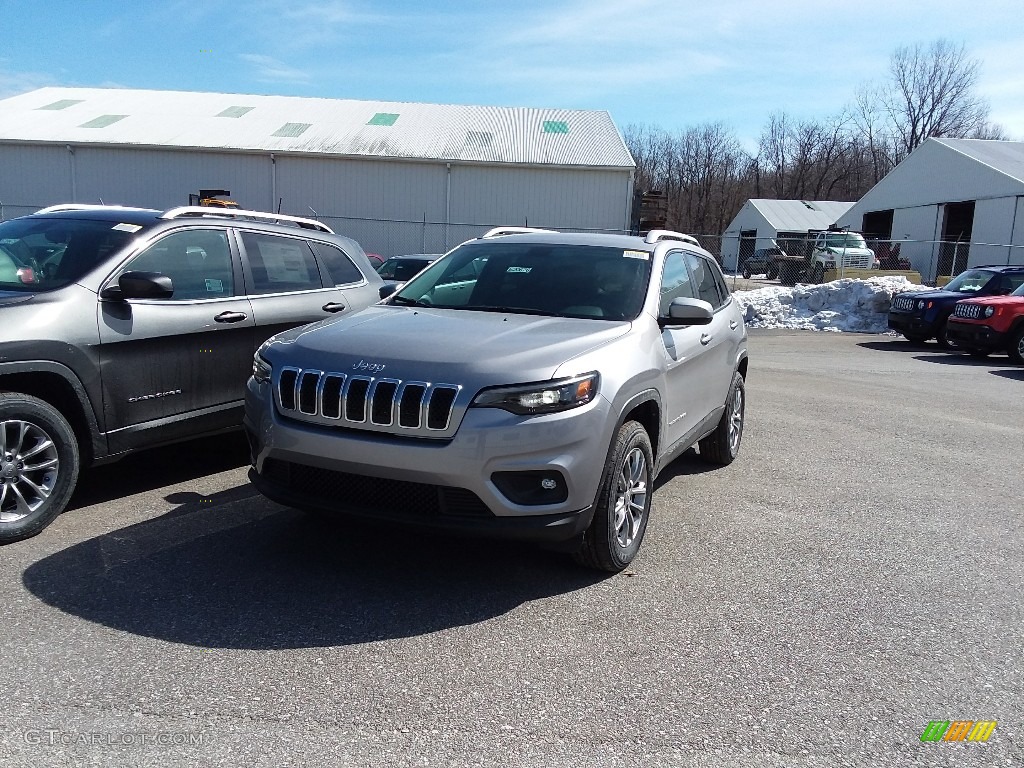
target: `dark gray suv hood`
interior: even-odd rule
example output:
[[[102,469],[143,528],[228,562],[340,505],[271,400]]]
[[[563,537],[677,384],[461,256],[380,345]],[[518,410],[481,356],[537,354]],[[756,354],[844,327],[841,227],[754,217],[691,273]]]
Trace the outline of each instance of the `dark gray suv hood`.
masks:
[[[277,335],[263,354],[274,367],[285,366],[415,380],[484,386],[493,384],[549,380],[557,368],[570,359],[626,334],[631,323],[473,311],[389,306],[374,306],[352,315],[332,319]]]

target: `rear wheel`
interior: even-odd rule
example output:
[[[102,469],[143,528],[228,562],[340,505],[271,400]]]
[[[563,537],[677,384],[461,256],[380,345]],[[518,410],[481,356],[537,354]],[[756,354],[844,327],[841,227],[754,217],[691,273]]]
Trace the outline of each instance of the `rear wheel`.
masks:
[[[646,529],[652,500],[653,452],[647,432],[639,422],[629,421],[621,426],[615,438],[602,476],[600,493],[592,522],[585,532],[582,546],[572,555],[577,562],[588,567],[613,573],[623,570],[633,559],[638,551]]]
[[[810,281],[815,284],[821,284],[824,280],[824,266],[816,263],[812,269]]]
[[[767,279],[772,280],[777,279],[779,275],[778,266],[772,262],[768,267],[767,272]]]
[[[1010,359],[1017,364],[1024,364],[1024,323],[1012,334],[1007,351]]]
[[[745,414],[745,389],[744,380],[740,373],[735,372],[723,415],[714,432],[699,442],[700,457],[706,462],[724,466],[730,464],[738,454],[743,433]]]
[[[79,471],[79,455],[77,441],[69,424],[55,408],[40,399],[20,394],[0,393],[0,544],[12,542],[38,534],[63,511],[73,492]]]

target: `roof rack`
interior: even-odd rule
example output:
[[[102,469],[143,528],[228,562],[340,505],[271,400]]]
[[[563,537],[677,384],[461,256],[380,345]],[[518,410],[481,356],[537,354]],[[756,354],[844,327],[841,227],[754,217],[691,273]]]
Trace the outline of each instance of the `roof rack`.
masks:
[[[693,236],[673,231],[659,229],[648,232],[645,238],[644,242],[650,244],[668,240],[680,241],[701,247],[699,241]]]
[[[77,211],[100,210],[116,210],[147,211],[156,209],[150,209],[135,207],[114,205],[92,204],[64,203],[49,206],[36,211],[36,214],[47,213]]]
[[[239,209],[230,209],[199,206],[183,206],[167,210],[159,218],[164,219],[171,219],[191,217],[204,217],[245,219],[292,224],[302,228],[312,229],[331,234],[335,234],[331,228],[321,222],[311,219],[287,215]]]
[[[557,233],[556,230],[528,227],[508,226],[494,228],[485,233],[481,238],[490,238],[514,234],[545,233]]]

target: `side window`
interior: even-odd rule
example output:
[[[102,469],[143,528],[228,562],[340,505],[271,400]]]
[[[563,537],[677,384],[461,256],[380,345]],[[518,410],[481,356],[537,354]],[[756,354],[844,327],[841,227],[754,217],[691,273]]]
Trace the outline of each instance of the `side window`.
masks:
[[[365,277],[347,255],[339,248],[323,242],[311,241],[312,247],[321,260],[326,266],[328,274],[328,283],[337,286],[361,282]]]
[[[242,231],[241,235],[253,281],[255,294],[276,293],[320,289],[323,285],[317,264],[309,244],[305,239]]]
[[[723,303],[728,300],[730,293],[721,270],[716,263],[710,266],[717,287]]]
[[[659,313],[663,317],[668,315],[668,308],[674,298],[697,298],[690,281],[690,278],[682,252],[672,252],[667,256],[663,270],[660,290],[661,294]]]
[[[699,299],[706,301],[714,308],[718,308],[722,303],[722,297],[719,292],[715,279],[714,268],[704,257],[691,253],[687,253],[686,257],[691,273],[693,285]]]
[[[118,274],[128,271],[143,271],[158,272],[171,278],[173,291],[170,301],[224,298],[235,296],[231,256],[226,232],[222,230],[198,229],[189,229],[175,232],[161,238],[133,258]]]

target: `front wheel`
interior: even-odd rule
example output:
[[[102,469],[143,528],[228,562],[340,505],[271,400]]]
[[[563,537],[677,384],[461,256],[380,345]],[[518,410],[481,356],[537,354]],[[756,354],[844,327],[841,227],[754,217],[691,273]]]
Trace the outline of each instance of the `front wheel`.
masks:
[[[0,392],[0,545],[37,535],[58,516],[69,501],[76,484],[80,462],[77,441],[69,424],[59,412],[45,401],[25,395]]]
[[[735,371],[723,414],[714,432],[698,442],[700,456],[706,462],[724,466],[730,464],[738,454],[743,433],[745,417],[745,385],[743,376]]]
[[[582,546],[572,555],[577,562],[588,567],[613,573],[621,572],[633,559],[638,551],[646,529],[652,500],[653,452],[648,434],[640,422],[628,421],[619,428],[607,460],[601,482],[601,489],[591,525],[585,530]]]
[[[1021,325],[1012,335],[1007,350],[1010,360],[1019,365],[1024,363],[1024,325]]]
[[[824,275],[825,271],[823,265],[817,263],[812,269],[810,282],[817,284],[821,284],[824,280]]]
[[[749,267],[745,266],[742,271],[742,275],[744,279],[751,279],[752,273]]]

